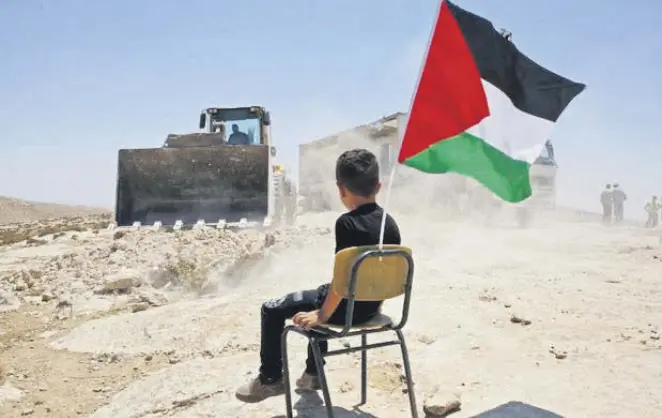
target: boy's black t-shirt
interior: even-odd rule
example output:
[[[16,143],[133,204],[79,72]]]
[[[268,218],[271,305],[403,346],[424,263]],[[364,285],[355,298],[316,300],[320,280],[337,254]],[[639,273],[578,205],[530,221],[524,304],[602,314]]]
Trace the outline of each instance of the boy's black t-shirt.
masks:
[[[379,244],[379,238],[383,213],[383,209],[376,203],[369,203],[360,206],[349,212],[342,215],[337,219],[335,227],[336,247],[335,251],[336,253],[346,248],[358,246],[371,245],[375,245]],[[399,229],[394,219],[388,213],[386,217],[384,236],[384,244],[401,244],[401,239]]]
[[[376,203],[369,203],[360,206],[342,215],[337,219],[335,227],[336,246],[335,253],[350,247],[379,244],[379,239],[383,209]],[[377,314],[381,302],[375,301],[356,301],[354,308],[354,323],[366,322]],[[385,223],[384,244],[401,244],[400,232],[397,224],[393,218],[387,214]],[[335,323],[344,323],[344,317],[346,310],[347,300],[342,300],[340,304],[328,322]],[[322,296],[326,297],[326,290]],[[329,285],[325,285],[327,290]]]

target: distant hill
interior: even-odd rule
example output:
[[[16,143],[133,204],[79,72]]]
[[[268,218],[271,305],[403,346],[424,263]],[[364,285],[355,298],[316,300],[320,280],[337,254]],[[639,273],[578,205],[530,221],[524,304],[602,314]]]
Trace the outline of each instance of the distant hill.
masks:
[[[109,209],[87,207],[83,206],[72,206],[59,204],[36,202],[27,201],[13,198],[0,196],[0,224],[36,221],[55,218],[81,216],[99,214],[110,213]]]

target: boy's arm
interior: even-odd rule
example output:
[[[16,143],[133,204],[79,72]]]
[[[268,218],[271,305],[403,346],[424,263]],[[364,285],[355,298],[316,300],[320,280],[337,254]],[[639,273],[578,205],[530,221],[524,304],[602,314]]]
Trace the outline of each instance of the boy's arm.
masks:
[[[324,302],[319,310],[319,316],[320,320],[323,323],[329,320],[338,307],[342,298],[335,292],[331,286],[329,286],[329,290],[326,295]],[[347,227],[343,221],[343,217],[341,215],[336,221],[336,253],[350,246],[347,234]]]
[[[338,295],[329,287],[326,297],[320,309],[310,312],[298,312],[293,318],[293,323],[307,329],[326,323],[337,308],[343,298]],[[335,229],[336,246],[335,251],[336,253],[348,246],[345,233],[346,229],[341,217],[336,220]]]
[[[333,290],[329,289],[329,290],[321,308],[317,310],[309,312],[299,312],[292,318],[294,324],[305,329],[310,329],[324,324],[327,322],[338,306],[342,298],[337,295]]]
[[[323,323],[327,321],[335,311],[340,303],[342,298],[334,292],[330,286],[326,297],[319,311],[320,315],[320,319]],[[337,219],[335,227],[335,234],[336,246],[335,251],[336,253],[351,245],[348,239],[347,228],[342,216]]]
[[[326,323],[336,310],[342,299],[342,298],[333,291],[333,289],[329,288],[327,295],[319,311],[319,318],[322,323]]]

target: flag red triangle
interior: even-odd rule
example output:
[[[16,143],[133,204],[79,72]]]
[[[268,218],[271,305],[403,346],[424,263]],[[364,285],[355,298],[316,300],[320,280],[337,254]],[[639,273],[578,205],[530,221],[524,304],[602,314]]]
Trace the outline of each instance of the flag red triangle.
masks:
[[[489,110],[479,71],[460,28],[447,3],[443,0],[429,44],[426,58],[421,71],[420,78],[412,103],[397,162],[401,163],[441,140],[460,134],[489,115]]]

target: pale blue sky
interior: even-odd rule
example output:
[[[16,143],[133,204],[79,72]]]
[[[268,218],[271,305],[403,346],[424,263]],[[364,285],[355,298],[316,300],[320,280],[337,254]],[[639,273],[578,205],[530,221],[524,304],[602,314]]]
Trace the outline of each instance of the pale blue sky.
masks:
[[[196,131],[199,110],[212,105],[265,105],[272,113],[274,136],[282,158],[295,168],[297,144],[407,108],[438,0],[270,0],[139,0],[3,0],[0,7],[0,194],[39,200],[113,206],[117,148],[160,146],[168,132]],[[555,0],[456,0],[457,4],[510,30],[519,48],[547,68],[588,85],[559,121],[554,137],[560,168],[560,202],[597,210],[597,197],[605,182],[619,181],[630,194],[633,214],[651,194],[662,194],[662,132],[658,118],[662,117],[662,85],[657,78],[662,61],[662,3],[658,0]]]

